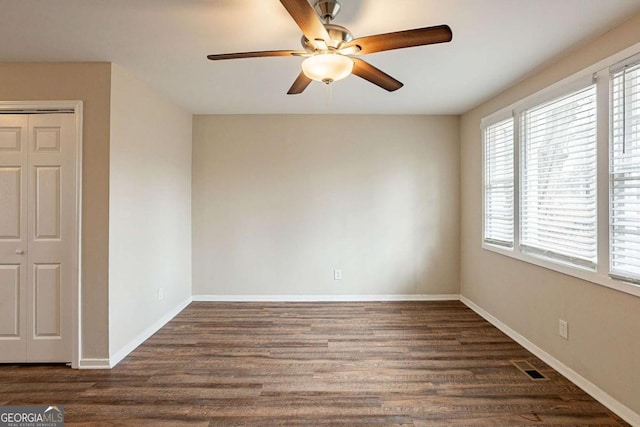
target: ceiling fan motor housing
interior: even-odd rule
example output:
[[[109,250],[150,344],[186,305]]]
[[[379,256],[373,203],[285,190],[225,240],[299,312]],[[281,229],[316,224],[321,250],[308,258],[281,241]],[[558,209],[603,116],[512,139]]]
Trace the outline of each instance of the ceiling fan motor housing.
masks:
[[[326,40],[326,43],[329,48],[338,49],[343,45],[353,40],[354,38],[350,31],[345,27],[333,24],[324,24],[325,27],[330,37],[330,40]],[[301,39],[301,43],[305,50],[311,53],[313,53],[317,51],[316,45],[305,36],[303,35]]]

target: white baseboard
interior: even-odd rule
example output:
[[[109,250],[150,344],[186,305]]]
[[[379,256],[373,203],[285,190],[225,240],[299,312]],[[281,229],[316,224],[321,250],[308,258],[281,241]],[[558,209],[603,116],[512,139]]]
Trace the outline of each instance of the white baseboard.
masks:
[[[109,363],[107,368],[112,368],[118,364],[121,361],[130,353],[143,343],[189,305],[192,301],[192,297],[189,297],[157,321],[147,328],[122,348],[110,356]]]
[[[461,294],[459,300],[511,338],[543,361],[568,379],[599,402],[633,426],[640,427],[640,415],[628,407],[617,400],[600,388],[586,379],[551,355],[543,350],[520,334]]]
[[[458,294],[400,294],[396,295],[193,295],[192,301],[209,302],[355,302],[378,301],[456,301],[460,299]]]
[[[84,359],[80,359],[78,365],[78,369],[110,369],[109,359],[104,359],[86,358]]]

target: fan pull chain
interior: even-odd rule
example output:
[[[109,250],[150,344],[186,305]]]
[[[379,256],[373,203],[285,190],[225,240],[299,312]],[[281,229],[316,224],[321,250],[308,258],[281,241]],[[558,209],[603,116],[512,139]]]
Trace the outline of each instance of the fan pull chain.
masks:
[[[327,84],[327,100],[326,109],[329,110],[331,106],[332,102],[332,86],[331,84]]]

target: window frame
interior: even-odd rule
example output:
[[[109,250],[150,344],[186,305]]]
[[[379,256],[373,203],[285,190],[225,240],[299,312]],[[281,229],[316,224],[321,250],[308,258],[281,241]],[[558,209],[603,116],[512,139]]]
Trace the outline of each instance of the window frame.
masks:
[[[640,285],[609,274],[609,237],[609,193],[610,101],[610,70],[640,57],[640,42],[590,66],[543,89],[513,103],[483,118],[480,123],[482,162],[481,168],[482,178],[482,197],[481,214],[482,220],[481,245],[482,249],[584,280],[632,295],[640,297]],[[569,263],[556,258],[550,258],[542,254],[528,252],[523,250],[520,243],[521,173],[521,142],[520,115],[524,110],[548,102],[596,82],[596,123],[597,129],[596,172],[597,262],[595,269]],[[485,241],[485,175],[484,128],[513,116],[514,130],[514,229],[513,248],[495,245]]]
[[[483,123],[482,128],[482,239],[483,243],[493,247],[497,247],[510,252],[515,248],[516,244],[515,234],[516,230],[517,217],[516,213],[519,209],[515,209],[516,205],[515,192],[514,193],[513,203],[514,209],[513,216],[514,237],[510,246],[501,244],[497,242],[493,242],[485,236],[486,228],[486,224],[487,216],[485,215],[486,203],[486,190],[487,186],[486,177],[486,141],[485,137],[487,128],[489,127],[510,119],[514,122],[514,155],[515,155],[515,122],[512,114],[504,114],[506,115],[494,116],[490,122]],[[514,156],[513,177],[514,177],[513,188],[515,190],[517,181],[516,174],[515,156]]]
[[[515,116],[520,126],[523,122],[523,114],[528,111],[554,102],[561,99],[592,87],[596,93],[596,154],[595,165],[596,169],[595,173],[596,195],[596,231],[595,233],[596,245],[599,245],[597,229],[598,215],[597,203],[599,194],[599,189],[597,177],[598,158],[597,153],[598,142],[597,137],[598,123],[597,116],[598,112],[597,97],[597,87],[596,80],[593,76],[590,78],[579,79],[575,82],[561,88],[556,92],[550,93],[549,99],[541,100],[530,105],[527,103],[517,110]],[[568,265],[589,270],[596,270],[598,265],[597,261],[593,264],[587,261],[576,258],[536,246],[531,246],[524,243],[520,243],[519,247],[520,251],[532,256],[545,258]],[[519,147],[520,155],[517,167],[520,184],[518,188],[518,211],[523,213],[523,201],[521,196],[524,194],[524,171],[521,166],[525,161],[525,154],[522,149],[525,143],[523,136],[523,130],[521,126],[515,142]],[[519,243],[523,240],[522,220],[518,223]]]
[[[623,70],[628,66],[637,67],[640,65],[640,52],[634,55],[609,67],[609,78],[610,82],[609,89],[609,125],[612,126],[613,120],[613,76]],[[613,140],[613,134],[614,130],[610,127],[609,132],[610,144],[608,154],[609,171],[608,178],[608,220],[610,221],[607,234],[609,251],[611,250],[613,242],[613,226],[611,223],[614,199],[613,194],[613,182],[612,178],[613,172],[613,162],[611,157],[612,153],[611,141]],[[607,262],[609,275],[612,279],[630,283],[640,287],[640,277],[626,276],[618,272],[614,272],[612,254],[609,252]]]

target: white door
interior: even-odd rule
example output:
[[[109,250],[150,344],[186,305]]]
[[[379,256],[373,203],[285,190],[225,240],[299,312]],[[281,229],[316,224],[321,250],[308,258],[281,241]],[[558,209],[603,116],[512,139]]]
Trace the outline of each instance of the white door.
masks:
[[[72,303],[71,298],[75,267],[73,238],[76,221],[75,118],[73,114],[6,115],[0,115],[0,362],[70,362],[72,357]]]
[[[28,117],[23,115],[0,115],[0,362],[19,361],[26,361],[27,265],[27,259],[22,252],[27,245],[27,222],[26,218],[27,206],[27,149]]]

